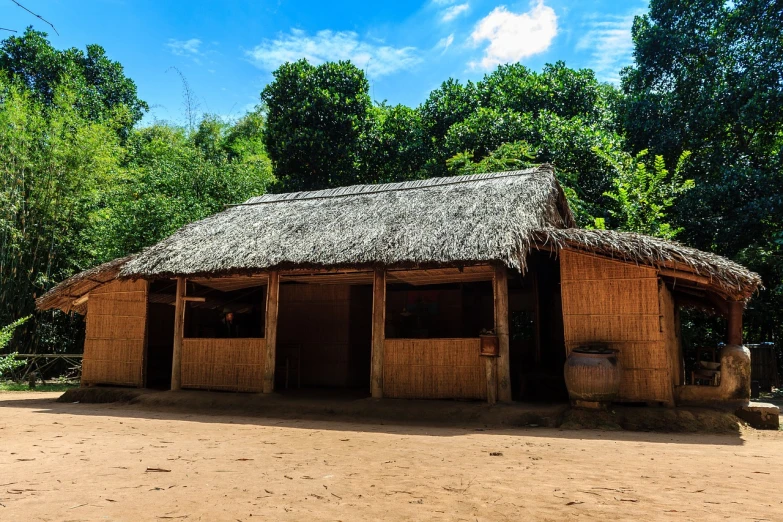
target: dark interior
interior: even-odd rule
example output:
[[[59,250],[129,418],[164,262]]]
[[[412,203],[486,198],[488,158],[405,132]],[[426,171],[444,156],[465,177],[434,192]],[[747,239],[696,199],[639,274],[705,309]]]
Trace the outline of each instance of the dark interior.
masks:
[[[544,252],[533,252],[528,258],[528,272],[523,275],[509,270],[509,305],[510,361],[513,400],[552,402],[568,399],[563,372],[566,357],[560,285],[560,270],[558,260]]]
[[[171,380],[174,330],[174,321],[176,282],[172,281],[157,281],[150,284],[147,317],[146,383],[146,387],[157,389],[171,389]]]
[[[372,317],[372,285],[314,284],[283,283],[280,287],[277,340],[275,387],[282,392],[304,388],[353,389],[369,395],[371,355]]]
[[[491,330],[494,326],[494,307],[492,283],[488,281],[417,286],[399,283],[389,284],[387,288],[386,301],[386,338],[477,338],[482,330]]]
[[[187,303],[184,338],[264,338],[265,304],[265,287],[261,286],[225,291],[189,282],[187,292],[188,297],[200,297],[205,298],[203,302],[192,301]]]

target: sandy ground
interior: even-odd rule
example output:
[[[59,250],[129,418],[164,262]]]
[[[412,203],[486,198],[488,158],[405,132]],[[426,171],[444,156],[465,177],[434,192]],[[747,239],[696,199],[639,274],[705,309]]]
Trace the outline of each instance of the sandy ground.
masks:
[[[275,419],[150,411],[127,405],[63,404],[52,402],[58,393],[0,393],[0,520],[130,520],[240,521],[265,520],[701,520],[783,520],[783,497],[778,486],[783,473],[783,432],[742,431],[739,435],[675,435],[648,433],[555,430],[541,428],[490,430]]]

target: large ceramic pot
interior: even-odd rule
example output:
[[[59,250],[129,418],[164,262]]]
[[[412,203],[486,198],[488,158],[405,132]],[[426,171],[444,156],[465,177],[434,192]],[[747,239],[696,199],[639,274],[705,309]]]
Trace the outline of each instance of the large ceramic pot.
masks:
[[[578,406],[595,407],[614,400],[618,397],[621,374],[621,369],[617,350],[613,350],[601,345],[592,345],[573,349],[567,359],[564,368],[565,382],[572,402]]]

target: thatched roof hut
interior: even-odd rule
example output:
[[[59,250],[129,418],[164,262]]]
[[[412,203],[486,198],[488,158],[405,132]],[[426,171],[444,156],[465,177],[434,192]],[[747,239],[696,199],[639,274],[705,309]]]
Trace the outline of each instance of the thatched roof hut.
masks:
[[[566,359],[585,346],[599,343],[617,352],[622,371],[614,393],[617,400],[675,405],[680,399],[743,400],[749,396],[749,360],[728,361],[720,386],[696,386],[703,375],[693,372],[688,385],[678,312],[682,306],[700,306],[726,317],[728,356],[742,355],[742,312],[745,300],[762,284],[759,276],[730,260],[673,242],[636,234],[578,228],[551,165],[526,170],[256,197],[186,227],[138,254],[101,265],[66,280],[38,300],[38,307],[87,313],[82,383],[273,392],[276,386],[288,386],[291,371],[308,386],[365,387],[372,397],[486,399],[489,403],[557,391]],[[543,376],[556,379],[545,386],[532,385]]]
[[[326,190],[259,196],[202,220],[185,226],[168,238],[134,256],[113,261],[67,279],[38,300],[39,307],[72,310],[69,304],[96,284],[113,278],[156,279],[180,276],[207,277],[256,273],[274,269],[288,269],[434,266],[497,262],[524,272],[527,254],[533,249],[573,248],[657,268],[683,269],[707,278],[719,293],[747,299],[762,283],[758,275],[727,259],[672,242],[635,234],[578,228],[551,165],[524,170],[376,185],[359,185]]]

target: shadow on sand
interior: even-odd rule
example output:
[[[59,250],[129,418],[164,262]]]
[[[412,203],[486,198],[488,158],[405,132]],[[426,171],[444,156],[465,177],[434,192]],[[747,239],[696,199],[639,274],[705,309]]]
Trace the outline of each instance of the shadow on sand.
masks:
[[[488,405],[478,401],[371,399],[361,394],[312,390],[270,395],[186,390],[176,392],[114,388],[79,388],[67,392],[58,399],[0,394],[0,408],[29,408],[46,415],[76,415],[168,420],[236,425],[273,426],[308,429],[373,432],[451,437],[475,432],[513,434],[528,437],[556,437],[566,439],[592,439],[665,443],[719,445],[742,445],[741,424],[735,416],[725,412],[696,408],[670,408],[615,406],[608,411],[601,412],[570,410],[566,404],[519,403]]]

